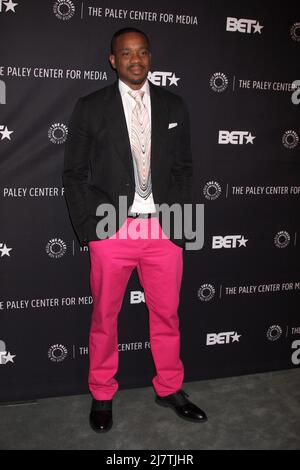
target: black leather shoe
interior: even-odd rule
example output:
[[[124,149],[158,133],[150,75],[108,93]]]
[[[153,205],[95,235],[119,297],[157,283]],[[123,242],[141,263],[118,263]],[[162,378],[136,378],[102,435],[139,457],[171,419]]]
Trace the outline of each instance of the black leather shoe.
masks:
[[[112,400],[98,400],[92,399],[92,405],[89,419],[91,428],[98,433],[103,433],[109,431],[111,428],[113,423],[112,416]]]
[[[162,406],[166,407],[170,407],[174,409],[178,416],[184,419],[189,421],[201,423],[207,421],[207,417],[204,411],[199,408],[194,404],[187,399],[189,395],[182,390],[180,390],[173,394],[163,397],[156,395],[156,403]]]

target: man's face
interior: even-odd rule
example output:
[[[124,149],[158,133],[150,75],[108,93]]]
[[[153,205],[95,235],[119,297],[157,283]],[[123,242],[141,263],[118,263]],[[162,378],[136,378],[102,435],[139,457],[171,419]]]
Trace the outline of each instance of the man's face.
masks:
[[[116,40],[114,54],[110,55],[109,59],[112,66],[117,72],[120,79],[130,87],[133,89],[138,89],[142,87],[147,78],[150,67],[151,56],[148,44],[144,36],[138,33],[131,32],[120,35]]]

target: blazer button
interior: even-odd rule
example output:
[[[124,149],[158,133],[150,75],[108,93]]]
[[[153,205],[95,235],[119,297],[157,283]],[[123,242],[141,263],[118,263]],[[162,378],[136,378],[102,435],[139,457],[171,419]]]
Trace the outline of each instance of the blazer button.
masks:
[[[130,184],[128,182],[124,184],[127,186],[127,188]]]

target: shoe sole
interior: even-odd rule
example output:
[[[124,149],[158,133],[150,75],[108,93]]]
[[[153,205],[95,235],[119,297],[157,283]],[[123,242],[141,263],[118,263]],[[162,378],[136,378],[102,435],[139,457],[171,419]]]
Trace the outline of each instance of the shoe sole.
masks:
[[[155,398],[155,402],[160,406],[168,408],[170,408],[182,419],[190,422],[197,423],[203,423],[208,421],[208,419],[207,418],[199,420],[194,420],[196,419],[186,417],[180,414],[173,406],[166,403],[164,403]]]
[[[113,426],[113,422],[111,422],[109,426],[105,429],[101,430],[103,429],[96,428],[93,424],[91,420],[89,420],[90,427],[97,433],[105,433],[109,431],[112,427]]]

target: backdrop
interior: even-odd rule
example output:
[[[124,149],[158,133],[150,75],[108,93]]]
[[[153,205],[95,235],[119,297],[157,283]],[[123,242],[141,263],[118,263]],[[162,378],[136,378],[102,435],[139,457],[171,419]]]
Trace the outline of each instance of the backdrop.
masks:
[[[128,26],[143,29],[151,39],[153,62],[149,80],[184,97],[191,115],[194,168],[194,196],[197,203],[205,205],[205,241],[202,250],[186,252],[180,311],[182,350],[186,381],[205,379],[296,367],[300,365],[299,272],[299,241],[300,159],[299,151],[300,51],[300,3],[289,0],[272,4],[253,1],[175,0],[171,2],[99,0],[0,0],[0,173],[1,177],[0,286],[0,401],[22,400],[87,392],[88,338],[92,306],[89,285],[89,255],[87,249],[81,249],[72,230],[62,188],[64,143],[68,137],[68,121],[77,98],[112,83],[116,78],[108,62],[110,39],[115,30]],[[135,273],[130,280],[119,319],[120,387],[126,388],[150,385],[154,371],[148,335],[148,315],[141,287]]]

